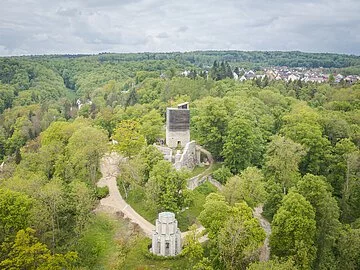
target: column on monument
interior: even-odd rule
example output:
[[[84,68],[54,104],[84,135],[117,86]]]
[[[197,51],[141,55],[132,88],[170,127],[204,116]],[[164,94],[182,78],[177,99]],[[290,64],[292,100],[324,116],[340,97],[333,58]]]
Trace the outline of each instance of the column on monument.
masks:
[[[175,238],[176,236],[176,254],[179,254],[180,253],[182,249],[181,242],[181,234],[179,230],[178,229]]]
[[[176,254],[175,250],[176,252],[175,238],[175,234],[171,234],[170,237],[170,254],[168,255],[173,256],[177,255]]]
[[[159,231],[159,221],[160,220],[156,219],[155,228],[155,229],[158,234],[162,233]]]
[[[159,247],[158,246],[158,234],[155,232],[154,231],[152,238],[152,253],[154,254],[158,254]]]
[[[166,254],[165,250],[166,246],[166,243],[165,238],[166,238],[164,234],[161,234],[160,237],[160,254],[161,256],[165,256]]]
[[[166,233],[166,226],[167,224],[163,222],[159,223],[162,224],[160,226],[161,228],[159,233],[163,235],[167,234]]]

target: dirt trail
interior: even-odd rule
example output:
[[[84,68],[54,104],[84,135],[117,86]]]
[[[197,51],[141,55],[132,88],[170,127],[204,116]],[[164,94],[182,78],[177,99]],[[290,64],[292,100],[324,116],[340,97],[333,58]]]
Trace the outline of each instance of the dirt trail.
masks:
[[[260,257],[260,261],[268,261],[270,256],[269,238],[271,233],[271,228],[270,224],[262,215],[263,210],[263,206],[261,205],[257,207],[256,207],[253,212],[254,217],[258,219],[262,228],[265,230],[266,236],[263,247],[261,248]]]
[[[118,165],[121,160],[121,158],[117,153],[113,152],[104,156],[101,161],[100,168],[101,172],[103,176],[97,184],[99,187],[108,186],[109,190],[109,195],[105,198],[101,199],[98,207],[98,211],[101,211],[113,213],[119,212],[123,213],[124,217],[130,219],[130,221],[138,225],[144,232],[148,237],[151,237],[152,231],[156,227],[141,216],[129,205],[126,202],[122,197],[119,191],[117,186],[116,179],[119,173]]]

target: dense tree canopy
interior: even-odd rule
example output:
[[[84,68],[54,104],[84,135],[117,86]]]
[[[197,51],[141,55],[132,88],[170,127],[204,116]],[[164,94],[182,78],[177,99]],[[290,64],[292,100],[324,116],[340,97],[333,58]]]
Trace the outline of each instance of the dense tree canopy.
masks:
[[[75,265],[95,269],[104,246],[104,239],[90,229],[93,223],[98,191],[96,184],[100,176],[100,160],[106,152],[114,150],[125,156],[120,165],[119,188],[123,195],[133,194],[156,212],[164,210],[174,211],[179,217],[188,215],[194,205],[200,215],[192,221],[203,225],[209,239],[204,247],[196,240],[201,236],[194,232],[189,236],[185,260],[192,269],[359,269],[360,169],[360,84],[336,80],[334,74],[360,74],[360,58],[356,56],[329,54],[310,54],[299,52],[264,52],[206,51],[202,52],[80,55],[74,56],[37,56],[0,58],[0,269],[19,269],[21,264],[28,269],[70,269]],[[213,154],[216,163],[207,172],[224,185],[222,192],[198,199],[195,192],[186,189],[187,173],[175,170],[152,144],[163,141],[166,107],[190,101],[191,121],[191,138]],[[291,81],[273,80],[265,74],[264,68],[281,65],[319,68],[319,72],[330,74],[328,82],[317,83],[300,80]],[[272,233],[270,240],[271,261],[258,263],[258,249],[262,245],[265,235],[250,210],[264,203],[264,215],[271,221]],[[117,268],[121,268],[131,244],[117,251]],[[255,78],[241,82],[232,77],[243,75],[251,69]],[[99,224],[103,231],[108,231],[108,225]],[[36,251],[39,256],[31,257],[30,253]]]

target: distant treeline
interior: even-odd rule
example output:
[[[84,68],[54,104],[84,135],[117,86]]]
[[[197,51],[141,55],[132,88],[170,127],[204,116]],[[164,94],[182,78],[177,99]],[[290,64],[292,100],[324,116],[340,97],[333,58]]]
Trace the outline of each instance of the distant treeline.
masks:
[[[185,64],[192,64],[201,67],[210,67],[214,61],[226,61],[232,63],[241,64],[250,68],[273,66],[303,67],[312,68],[324,67],[325,68],[342,68],[354,66],[360,66],[360,56],[329,53],[308,53],[296,51],[215,51],[196,51],[192,52],[180,52],[158,53],[147,52],[141,53],[102,53],[98,55],[62,55],[40,56],[28,56],[26,57],[39,59],[50,58],[71,58],[86,57],[98,59],[101,62],[118,62],[156,60],[173,60]]]

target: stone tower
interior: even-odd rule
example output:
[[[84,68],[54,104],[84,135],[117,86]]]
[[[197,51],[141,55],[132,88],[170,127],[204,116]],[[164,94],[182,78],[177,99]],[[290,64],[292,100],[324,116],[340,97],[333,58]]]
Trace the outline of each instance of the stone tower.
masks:
[[[187,102],[185,103],[179,104],[177,108],[167,108],[166,119],[166,143],[170,148],[183,147],[190,141],[190,116],[189,103]]]
[[[151,252],[154,254],[164,256],[175,256],[181,252],[181,233],[177,226],[178,224],[175,218],[175,214],[170,212],[163,212],[159,214],[158,218],[156,221],[156,226],[154,231],[153,231]]]

